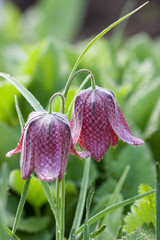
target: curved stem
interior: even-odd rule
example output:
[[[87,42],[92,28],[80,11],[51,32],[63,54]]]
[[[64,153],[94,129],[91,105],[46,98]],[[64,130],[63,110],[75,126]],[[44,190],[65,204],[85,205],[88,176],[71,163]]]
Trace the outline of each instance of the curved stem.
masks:
[[[64,95],[66,98],[71,84],[72,78],[76,70],[82,59],[90,48],[91,48],[92,45],[102,37],[109,31],[118,24],[124,20],[129,17],[133,14],[139,10],[149,2],[148,0],[147,2],[143,4],[134,10],[127,14],[123,17],[116,21],[108,27],[101,32],[93,39],[92,39],[84,49],[78,58],[74,66],[73,67],[71,72],[68,78],[65,88],[64,93]]]
[[[61,112],[64,113],[65,99],[63,94],[58,92],[58,93],[53,94],[50,99],[49,102],[49,107],[48,111],[50,115],[52,112],[52,102],[55,97],[60,96],[62,101],[62,107]]]
[[[90,70],[86,69],[82,69],[78,70],[75,74],[74,72],[73,76],[71,76],[71,78],[68,84],[67,83],[64,91],[64,97],[66,98],[70,87],[72,83],[75,78],[76,77],[81,73],[86,73],[90,74],[91,78],[91,82],[92,88],[94,91],[96,84],[95,83],[95,79],[93,74]]]
[[[67,116],[68,116],[71,110],[71,108],[78,94],[81,90],[83,87],[87,82],[91,76],[90,73],[84,80],[78,89],[73,98],[71,103],[70,104],[69,108],[68,109]]]

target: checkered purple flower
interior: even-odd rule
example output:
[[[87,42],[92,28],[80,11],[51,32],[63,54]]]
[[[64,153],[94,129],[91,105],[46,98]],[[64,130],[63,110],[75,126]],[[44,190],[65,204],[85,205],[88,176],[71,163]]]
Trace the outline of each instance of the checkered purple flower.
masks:
[[[73,141],[73,145],[74,147],[78,141],[80,146],[80,147],[87,150],[96,161],[100,161],[104,155],[107,151],[112,142],[113,147],[116,147],[119,139],[120,139],[129,144],[134,145],[140,145],[144,143],[141,139],[135,138],[132,134],[126,121],[116,100],[113,92],[109,90],[101,88],[96,86],[95,91],[89,88],[80,92],[75,101],[71,118],[71,122],[70,122]]]
[[[29,115],[28,121],[27,121],[19,143],[17,148],[7,153],[7,158],[21,151],[20,161],[21,175],[24,180],[28,178],[35,168],[40,179],[48,181],[52,181],[58,177],[60,182],[62,180],[64,175],[70,150],[71,142],[71,134],[70,127],[68,119],[64,114],[54,113],[50,114],[44,111],[40,112],[34,112]]]

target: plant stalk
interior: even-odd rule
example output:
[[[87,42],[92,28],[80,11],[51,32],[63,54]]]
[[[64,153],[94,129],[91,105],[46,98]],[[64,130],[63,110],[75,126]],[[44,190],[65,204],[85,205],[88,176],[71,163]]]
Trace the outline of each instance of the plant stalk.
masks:
[[[160,169],[159,162],[157,162],[156,165],[156,240],[159,240],[160,238]]]

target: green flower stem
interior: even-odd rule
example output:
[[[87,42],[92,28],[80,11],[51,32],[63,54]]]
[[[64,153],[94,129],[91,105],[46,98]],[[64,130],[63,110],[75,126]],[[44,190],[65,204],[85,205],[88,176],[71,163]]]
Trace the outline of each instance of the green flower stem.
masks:
[[[21,217],[24,206],[26,199],[28,191],[30,180],[30,176],[25,182],[21,196],[17,210],[16,215],[13,226],[12,230],[13,234],[15,233],[19,222]]]
[[[13,240],[20,240],[7,226],[4,226],[4,229],[8,236]]]
[[[41,184],[43,188],[44,192],[51,207],[51,209],[55,217],[57,226],[58,226],[58,230],[60,226],[59,214],[58,216],[58,214],[55,202],[54,201],[50,188],[48,184],[48,183],[43,180],[41,180]]]
[[[72,101],[68,109],[67,116],[68,116],[71,110],[73,104],[78,94],[81,90],[83,87],[88,81],[91,76],[90,73],[84,80],[78,89],[72,100]]]
[[[65,175],[61,182],[61,217],[60,226],[60,230],[61,238],[59,239],[64,240],[65,223]]]
[[[158,161],[156,164],[156,240],[159,240],[160,238],[160,167]]]
[[[116,21],[112,24],[97,35],[93,40],[88,43],[88,44],[84,49],[78,58],[70,74],[65,87],[64,94],[65,98],[66,98],[71,84],[72,78],[78,66],[82,59],[90,48],[91,48],[91,46],[107,33],[109,31],[118,24],[124,20],[129,17],[136,12],[146,5],[149,1],[147,1],[147,2],[143,4],[134,10],[127,14],[123,17]]]
[[[63,94],[58,92],[59,93],[55,93],[54,96],[53,94],[49,101],[49,107],[48,111],[50,115],[52,112],[52,102],[55,97],[60,96],[62,101],[62,107],[61,112],[64,113],[65,99]]]
[[[59,194],[60,186],[58,178],[56,180],[56,199],[57,209],[57,213],[59,216],[59,210],[60,212],[59,205]],[[56,225],[56,239],[59,240],[60,240],[60,230],[57,224]]]
[[[86,160],[85,158],[85,163],[84,167],[82,180],[80,192],[77,206],[74,219],[71,231],[71,234],[74,228],[74,231],[77,231],[80,225],[82,218],[84,210],[86,197],[88,185],[89,178],[90,166],[91,158],[87,158]],[[69,240],[71,237],[70,235],[70,237]]]
[[[91,218],[89,219],[88,224],[90,225],[94,223],[109,213],[115,210],[130,204],[136,201],[137,200],[138,200],[154,193],[155,191],[156,190],[152,190],[145,193],[141,194],[139,194],[133,197],[118,203],[106,208],[95,215]],[[83,231],[84,227],[84,225],[83,225],[76,231],[76,235],[77,235]]]
[[[68,80],[67,82],[63,95],[64,93],[64,97],[66,98],[70,87],[73,81],[79,74],[83,73],[87,73],[91,75],[91,79],[92,89],[96,89],[95,88],[96,83],[95,85],[95,79],[93,74],[90,70],[86,69],[81,69],[79,70],[72,75],[68,83]]]

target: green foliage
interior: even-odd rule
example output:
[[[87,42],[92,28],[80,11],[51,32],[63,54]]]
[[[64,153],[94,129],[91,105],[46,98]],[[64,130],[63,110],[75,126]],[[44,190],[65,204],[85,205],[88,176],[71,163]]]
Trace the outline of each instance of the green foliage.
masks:
[[[120,142],[117,149],[110,148],[101,163],[91,161],[89,185],[96,179],[96,192],[91,208],[91,216],[106,207],[113,195],[112,194],[122,173],[127,165],[130,165],[130,171],[124,185],[117,194],[116,202],[136,195],[138,185],[144,183],[154,187],[155,178],[154,167],[154,160],[159,158],[160,127],[160,67],[160,38],[152,39],[146,34],[138,34],[115,47],[112,40],[102,39],[92,48],[81,62],[79,68],[89,68],[94,74],[97,85],[113,90],[120,105],[133,134],[146,140],[144,146],[134,148]],[[24,93],[20,84],[24,85],[33,95],[28,101],[32,102],[34,95],[38,101],[36,105],[31,104],[34,109],[42,109],[38,102],[46,109],[51,95],[57,91],[63,91],[66,81],[72,68],[80,53],[89,40],[81,41],[73,45],[66,42],[73,41],[83,21],[81,21],[86,10],[84,0],[68,0],[67,5],[65,0],[39,0],[36,5],[29,9],[22,15],[14,5],[4,3],[2,14],[3,23],[0,27],[0,71],[8,73],[18,79],[16,83],[13,78],[11,83],[18,84],[20,92]],[[10,171],[19,167],[19,155],[6,160],[5,155],[11,149],[15,148],[20,136],[20,130],[18,124],[18,119],[14,107],[14,95],[18,95],[18,100],[25,122],[29,113],[33,110],[17,90],[5,80],[0,79],[0,163],[7,161],[9,168],[9,183],[10,189],[7,206],[7,212],[0,211],[0,222],[4,214],[9,227],[13,226],[13,220],[24,183],[21,178],[19,170]],[[148,197],[138,201],[131,208],[131,213],[126,216],[124,228],[129,234],[122,237],[118,235],[126,209],[122,208],[115,211],[104,217],[99,226],[90,227],[92,237],[101,240],[113,240],[119,236],[124,240],[146,240],[148,236],[150,240],[155,238],[154,228],[155,224],[155,207],[153,197]],[[51,212],[46,204],[47,200],[38,179],[33,174],[29,189],[27,200],[17,233],[21,240],[49,240],[53,238],[55,227]],[[70,155],[67,169],[66,182],[66,216],[70,218],[66,223],[66,236],[68,236],[74,216],[84,165],[84,161]],[[73,84],[67,98],[66,106],[67,110],[80,84],[87,75],[81,74]],[[60,98],[55,98],[53,106],[53,111],[59,111],[60,105]],[[142,184],[140,191],[144,192],[151,189]],[[3,231],[0,230],[0,237],[4,240]],[[72,240],[76,238],[73,231]],[[53,182],[50,187],[55,187]],[[90,86],[87,82],[86,87]]]
[[[27,196],[27,200],[34,208],[38,208],[45,204],[47,201],[46,197],[43,191],[41,184],[37,178],[38,177],[32,176],[30,183],[28,192]],[[11,189],[15,192],[20,195],[22,191],[24,184],[25,181],[21,178],[20,171],[18,170],[14,170],[10,172],[9,181],[9,185]]]
[[[17,230],[26,232],[31,233],[35,233],[40,232],[46,229],[49,224],[50,220],[49,217],[28,217],[30,218],[21,219],[19,224],[17,228]],[[6,225],[10,228],[12,228],[14,221],[15,216],[10,214],[6,214]]]
[[[125,236],[120,239],[122,240],[147,240],[146,236],[142,233],[141,232],[136,230],[137,231],[131,232],[133,233],[128,234]]]
[[[137,200],[131,207],[131,212],[127,214],[127,215],[124,220],[125,222],[123,229],[128,233],[132,232],[134,230],[138,227],[142,227],[143,224],[147,224],[148,227],[150,223],[151,225],[152,223],[155,229],[155,195],[153,194],[151,195],[146,197],[140,200]],[[152,189],[148,186],[143,184],[139,186],[139,193],[144,193]]]

